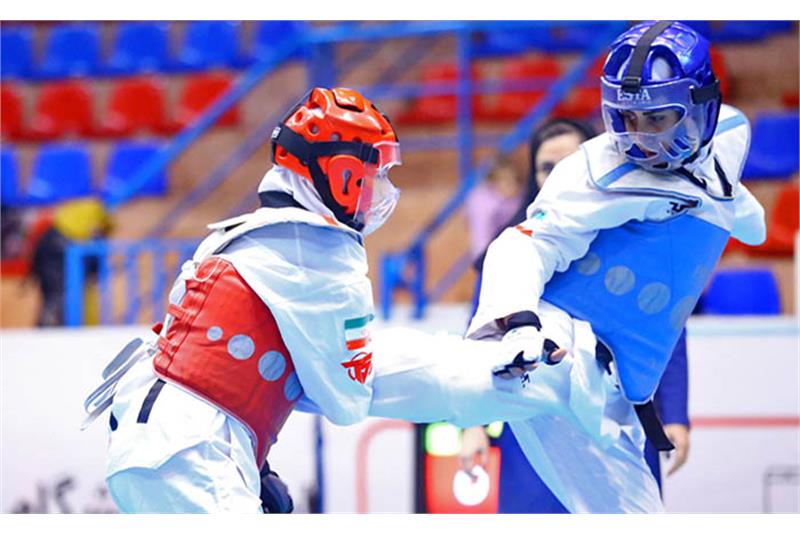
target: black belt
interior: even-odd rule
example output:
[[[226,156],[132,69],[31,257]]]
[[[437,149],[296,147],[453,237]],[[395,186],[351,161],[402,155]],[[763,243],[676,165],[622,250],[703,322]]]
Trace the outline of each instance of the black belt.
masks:
[[[664,431],[663,426],[659,418],[652,400],[642,404],[633,404],[638,418],[641,423],[647,438],[655,447],[658,451],[670,451],[675,448]],[[605,344],[598,340],[596,347],[596,358],[610,375],[611,373],[610,363],[613,359],[613,355],[609,349]]]

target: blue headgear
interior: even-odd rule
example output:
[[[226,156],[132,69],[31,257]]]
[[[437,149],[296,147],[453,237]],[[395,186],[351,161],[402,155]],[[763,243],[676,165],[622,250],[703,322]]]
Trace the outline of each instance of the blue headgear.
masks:
[[[675,22],[655,22],[649,21],[632,27],[613,42],[604,66],[602,78],[602,109],[605,126],[618,151],[638,165],[649,170],[660,171],[676,169],[696,158],[700,150],[710,142],[716,128],[721,101],[718,82],[712,70],[707,40],[688,26]],[[672,110],[671,117],[678,117],[677,124],[657,132],[627,131],[624,121],[625,112],[655,112]]]

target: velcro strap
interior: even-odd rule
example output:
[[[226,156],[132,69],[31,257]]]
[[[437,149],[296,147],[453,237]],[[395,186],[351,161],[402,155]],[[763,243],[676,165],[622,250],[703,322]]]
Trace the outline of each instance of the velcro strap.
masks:
[[[649,28],[641,37],[637,42],[632,55],[626,75],[622,81],[622,91],[629,93],[636,93],[640,91],[642,79],[642,70],[652,43],[663,31],[673,23],[672,21],[660,21]]]
[[[171,315],[177,319],[177,320],[181,321],[186,319],[187,314],[186,310],[174,304],[169,304],[167,309],[167,313]]]
[[[716,80],[712,83],[703,87],[693,89],[691,93],[693,103],[700,104],[720,98],[720,81],[715,79]]]
[[[532,326],[541,331],[542,326],[539,318],[533,311],[524,311],[522,312],[517,312],[508,317],[506,321],[506,331],[525,326]]]

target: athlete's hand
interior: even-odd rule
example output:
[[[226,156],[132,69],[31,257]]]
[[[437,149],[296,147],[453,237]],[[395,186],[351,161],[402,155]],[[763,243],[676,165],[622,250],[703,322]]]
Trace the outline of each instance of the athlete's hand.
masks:
[[[665,433],[675,447],[674,451],[670,451],[670,455],[672,462],[667,474],[671,475],[683,466],[688,457],[690,439],[689,438],[689,429],[686,425],[680,424],[665,424],[664,429]]]
[[[475,426],[463,430],[461,437],[461,446],[459,454],[461,469],[471,476],[471,471],[476,465],[485,466],[488,461],[489,439],[483,426]]]
[[[542,362],[551,365],[559,363],[568,352],[564,349],[559,348],[552,340],[544,339],[538,328],[531,326],[523,326],[511,330],[505,334],[501,342],[501,349],[508,359],[508,363],[496,366],[492,371],[495,376],[504,379],[509,379],[520,376],[526,372],[534,370]]]

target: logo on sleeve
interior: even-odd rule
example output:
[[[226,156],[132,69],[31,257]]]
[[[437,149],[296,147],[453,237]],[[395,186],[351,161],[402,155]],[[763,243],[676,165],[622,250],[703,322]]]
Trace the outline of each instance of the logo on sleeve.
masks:
[[[349,378],[362,384],[365,384],[368,377],[372,370],[372,352],[367,353],[362,351],[357,354],[348,362],[343,362],[341,365],[347,370]]]
[[[374,318],[373,313],[362,317],[347,319],[344,323],[345,338],[347,351],[351,356],[349,361],[340,363],[347,371],[350,379],[359,383],[365,384],[372,370],[372,352],[369,348],[369,344],[371,340],[369,324]]]

